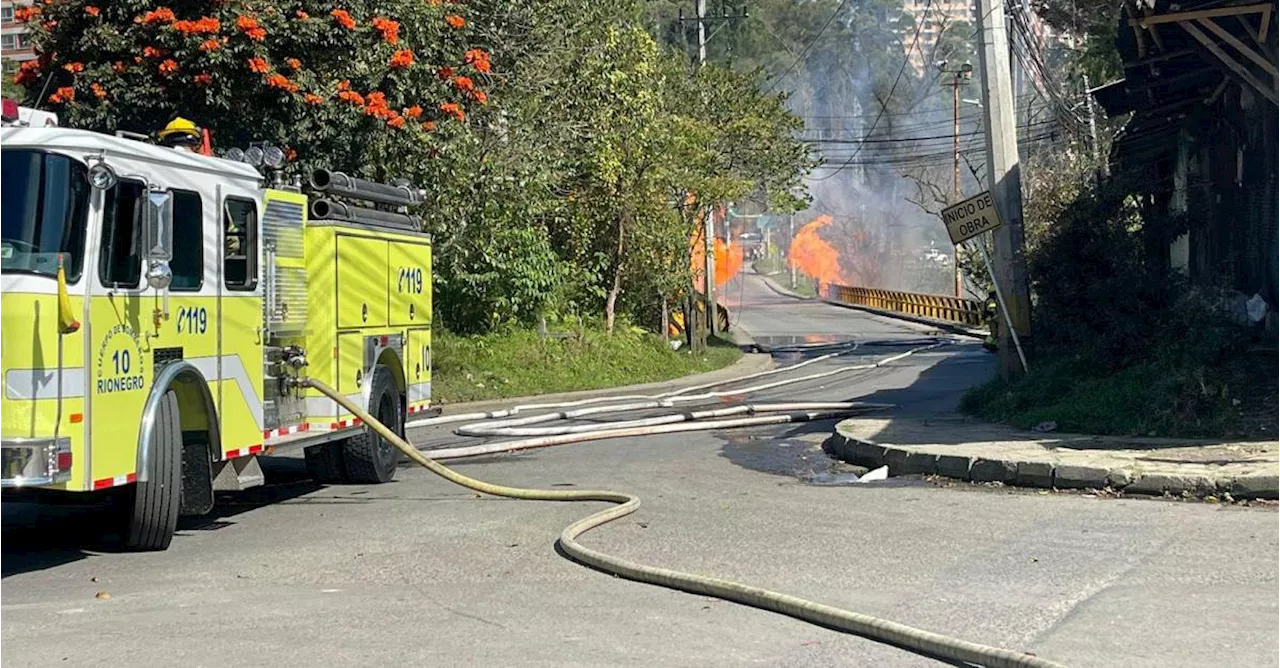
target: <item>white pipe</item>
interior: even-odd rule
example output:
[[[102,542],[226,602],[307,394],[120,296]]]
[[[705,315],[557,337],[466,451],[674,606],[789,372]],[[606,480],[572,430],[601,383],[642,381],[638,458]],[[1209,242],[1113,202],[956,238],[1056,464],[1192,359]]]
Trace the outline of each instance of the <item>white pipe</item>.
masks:
[[[505,442],[424,451],[433,459],[451,459],[477,456],[597,440],[697,431],[765,425],[846,417],[858,414],[857,410],[838,410],[834,411],[810,411],[780,415],[640,427],[610,428],[584,433],[565,434]]]
[[[939,347],[946,343],[937,343],[904,352],[873,363],[848,366],[795,378],[772,382],[751,387],[687,396],[672,396],[668,393],[667,398],[640,403],[598,407],[575,411],[543,414],[517,419],[465,426],[455,430],[456,434],[471,436],[516,435],[510,432],[492,431],[564,419],[574,419],[601,413],[613,413],[673,406],[675,402],[699,401],[726,396],[743,395],[792,384],[824,378],[853,371],[872,369],[907,357],[918,352]],[[805,363],[783,368],[790,370],[797,368]],[[599,428],[607,428],[607,425],[592,425]],[[714,384],[723,384],[734,381],[722,381]],[[702,389],[695,387],[684,390]]]
[[[838,356],[848,354],[856,350],[858,344],[854,343],[849,350],[830,353],[791,365],[767,370],[729,379],[702,384],[653,395],[625,395],[605,397],[597,397],[573,401],[550,403],[518,405],[508,409],[486,412],[479,412],[427,418],[406,422],[406,428],[426,427],[452,423],[508,417],[525,411],[572,407],[590,405],[610,401],[635,400],[654,400],[682,395],[689,392],[790,371]]]
[[[673,413],[646,418],[602,424],[591,424],[554,427],[503,427],[491,422],[487,425],[468,425],[457,430],[458,435],[479,436],[532,437],[536,436],[593,432],[608,429],[653,426],[746,414],[757,414],[814,410],[866,410],[891,407],[891,404],[866,404],[859,402],[816,402],[810,403],[756,404],[742,404],[730,407],[690,412]],[[556,413],[548,417],[557,417]]]

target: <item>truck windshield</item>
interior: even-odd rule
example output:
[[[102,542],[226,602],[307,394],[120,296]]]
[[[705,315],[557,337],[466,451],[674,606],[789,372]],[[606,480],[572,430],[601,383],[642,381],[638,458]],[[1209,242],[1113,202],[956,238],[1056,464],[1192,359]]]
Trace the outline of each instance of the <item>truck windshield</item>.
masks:
[[[56,276],[58,255],[62,253],[68,282],[77,282],[82,270],[90,187],[87,177],[87,169],[82,163],[63,156],[30,149],[5,149],[1,154],[0,192],[4,205],[0,210],[0,269],[5,273],[28,273]]]

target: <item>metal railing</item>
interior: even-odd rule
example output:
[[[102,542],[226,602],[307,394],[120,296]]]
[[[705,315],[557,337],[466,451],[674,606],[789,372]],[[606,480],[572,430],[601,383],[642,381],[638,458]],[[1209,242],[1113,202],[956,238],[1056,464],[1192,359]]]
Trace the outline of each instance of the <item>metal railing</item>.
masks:
[[[983,302],[955,297],[838,285],[828,286],[827,298],[833,301],[943,321],[979,327],[984,326]]]

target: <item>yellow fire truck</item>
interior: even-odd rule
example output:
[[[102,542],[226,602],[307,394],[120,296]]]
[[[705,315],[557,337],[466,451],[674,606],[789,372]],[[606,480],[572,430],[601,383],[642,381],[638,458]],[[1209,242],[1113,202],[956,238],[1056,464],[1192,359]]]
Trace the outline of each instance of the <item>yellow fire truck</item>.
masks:
[[[167,549],[180,514],[204,514],[212,509],[215,491],[236,491],[264,483],[258,456],[300,446],[313,475],[325,482],[380,483],[393,478],[399,452],[331,400],[298,384],[299,376],[319,378],[366,407],[378,419],[403,430],[406,416],[431,411],[431,245],[410,211],[424,195],[408,185],[380,184],[321,169],[287,184],[281,149],[260,144],[214,157],[162,147],[123,133],[113,135],[66,128],[7,127],[2,130],[3,231],[0,240],[0,338],[4,392],[0,405],[0,485],[85,493],[113,489],[121,504],[121,535],[129,549]]]

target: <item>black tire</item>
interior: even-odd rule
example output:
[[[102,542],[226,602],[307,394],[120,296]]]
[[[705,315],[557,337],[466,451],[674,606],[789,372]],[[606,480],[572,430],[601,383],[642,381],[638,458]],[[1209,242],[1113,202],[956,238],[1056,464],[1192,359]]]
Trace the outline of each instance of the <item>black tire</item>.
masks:
[[[389,482],[393,479],[399,459],[399,450],[391,443],[366,426],[362,433],[347,440],[343,446],[343,457],[348,480],[353,483],[372,484]],[[392,374],[385,366],[377,365],[372,372],[368,410],[373,417],[387,426],[400,436],[404,435],[404,423],[400,398]]]
[[[146,467],[147,482],[137,482],[127,503],[127,525],[124,532],[125,549],[137,551],[162,551],[168,548],[175,532],[181,504],[182,433],[176,392],[170,390],[162,398],[156,416],[151,450]]]
[[[339,484],[348,482],[343,455],[343,444],[339,442],[330,442],[307,447],[303,450],[307,469],[312,478],[323,484]]]

